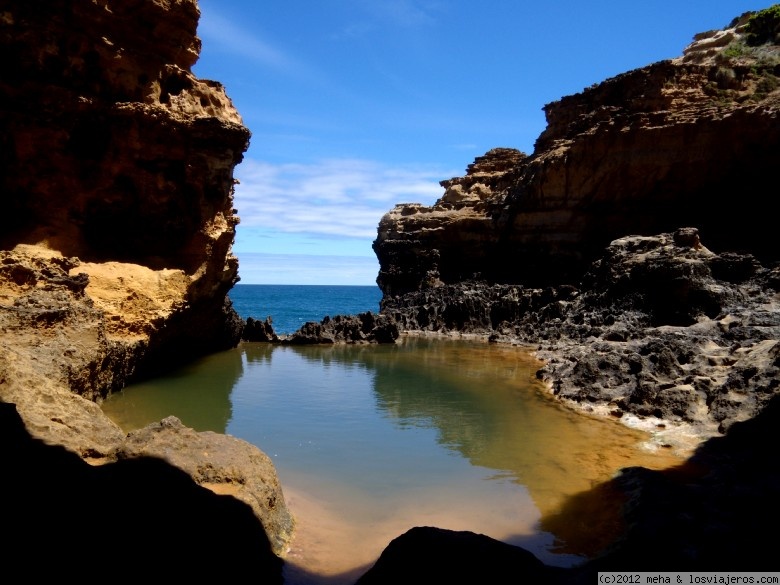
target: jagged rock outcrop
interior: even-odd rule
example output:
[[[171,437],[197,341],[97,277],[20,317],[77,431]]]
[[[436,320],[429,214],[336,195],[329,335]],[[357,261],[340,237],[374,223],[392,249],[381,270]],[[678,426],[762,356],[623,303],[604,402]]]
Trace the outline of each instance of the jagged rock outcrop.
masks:
[[[248,341],[278,343],[288,345],[337,344],[394,343],[400,334],[396,323],[385,315],[367,312],[356,315],[343,315],[327,316],[319,322],[307,322],[292,334],[279,336],[274,332],[271,317],[263,321],[248,318],[243,331],[242,339]]]
[[[365,312],[357,315],[337,315],[333,318],[325,317],[320,323],[312,322],[306,323],[297,331],[281,341],[286,344],[296,345],[319,344],[348,343],[394,343],[399,336],[399,332],[396,324],[385,316],[369,312]]]
[[[272,316],[268,316],[264,321],[250,317],[246,319],[242,332],[242,340],[253,342],[276,342],[280,340],[273,328]]]
[[[493,149],[469,167],[466,176],[441,182],[447,191],[431,208],[415,204],[398,205],[381,219],[374,247],[381,267],[377,280],[386,297],[474,278],[493,283],[535,285],[576,284],[584,271],[610,241],[628,234],[649,235],[671,231],[682,225],[695,225],[712,248],[748,252],[763,260],[777,258],[773,235],[774,219],[767,190],[776,180],[780,143],[780,48],[774,35],[751,36],[749,15],[744,15],[723,31],[699,34],[681,58],[656,63],[612,78],[544,107],[548,123],[530,156],[510,149]]]
[[[629,424],[657,432],[671,444],[688,436],[707,436],[725,431],[732,423],[755,416],[780,389],[780,269],[763,267],[752,255],[729,253],[718,254],[703,246],[695,229],[685,228],[668,235],[623,237],[613,242],[585,276],[579,288],[567,285],[536,290],[518,285],[490,285],[483,282],[468,282],[431,288],[382,301],[382,312],[396,321],[401,330],[463,335],[474,334],[496,340],[530,345],[545,363],[537,375],[548,383],[556,396],[577,408],[625,418]]]
[[[219,82],[196,79],[191,70],[201,47],[196,33],[199,11],[196,0],[122,0],[29,2],[0,0],[0,45],[5,69],[0,82],[0,189],[3,194],[3,211],[0,215],[0,402],[14,403],[29,433],[49,444],[62,446],[96,464],[111,461],[131,450],[124,433],[102,413],[96,401],[134,379],[202,354],[236,345],[244,326],[226,295],[237,279],[237,260],[231,251],[237,220],[233,206],[233,170],[247,148],[250,134]],[[266,522],[274,552],[281,553],[290,531],[285,522],[269,523],[263,514],[289,515],[281,491],[271,500],[257,482],[244,482],[242,493],[257,500],[256,512]],[[197,459],[204,451],[246,457],[248,447],[223,436],[194,434],[192,440],[179,443],[177,457]],[[192,473],[196,481],[227,486],[237,479],[228,456],[218,482]],[[168,433],[173,442],[181,431],[168,424],[155,437]],[[261,471],[270,482],[277,482],[272,464]],[[131,452],[145,450],[136,436]]]

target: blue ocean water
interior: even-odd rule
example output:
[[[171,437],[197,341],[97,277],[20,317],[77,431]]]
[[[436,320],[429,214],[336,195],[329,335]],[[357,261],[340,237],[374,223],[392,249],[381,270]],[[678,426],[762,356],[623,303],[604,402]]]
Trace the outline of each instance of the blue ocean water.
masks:
[[[310,285],[272,285],[238,284],[230,291],[229,296],[238,314],[244,319],[251,317],[260,321],[271,315],[274,329],[277,334],[289,334],[295,332],[305,323],[309,321],[320,322],[325,316],[352,315],[368,311],[378,312],[382,294],[380,289],[376,286]]]

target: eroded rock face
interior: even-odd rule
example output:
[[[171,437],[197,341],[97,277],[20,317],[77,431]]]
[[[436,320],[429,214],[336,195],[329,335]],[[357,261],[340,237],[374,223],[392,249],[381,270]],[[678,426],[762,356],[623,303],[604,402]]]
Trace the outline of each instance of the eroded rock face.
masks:
[[[0,83],[1,185],[6,206],[0,222],[0,249],[12,250],[24,244],[29,255],[38,247],[45,256],[79,257],[78,272],[89,275],[86,293],[106,314],[106,336],[134,344],[140,339],[149,340],[148,357],[159,347],[161,359],[167,359],[173,346],[184,340],[187,350],[204,352],[236,342],[237,328],[225,325],[224,297],[237,278],[237,261],[230,251],[237,219],[232,205],[233,170],[248,145],[249,134],[220,84],[195,78],[190,70],[201,48],[196,33],[199,11],[195,0],[172,2],[139,0],[130,2],[103,2],[6,3],[0,22],[0,41],[8,68]],[[176,333],[166,329],[170,319],[191,323],[203,319],[203,324],[184,332],[179,322]]]
[[[0,222],[0,249],[5,249],[2,306],[7,319],[23,318],[19,307],[61,302],[63,309],[48,316],[48,325],[72,329],[76,324],[90,328],[90,344],[63,348],[59,367],[71,370],[64,378],[70,390],[93,400],[123,385],[128,377],[200,353],[231,346],[238,341],[242,324],[225,300],[227,292],[237,279],[237,259],[230,253],[237,219],[232,208],[233,170],[248,145],[249,133],[219,83],[195,79],[190,70],[201,48],[196,33],[199,11],[195,0],[171,2],[141,0],[130,2],[47,3],[5,2],[0,20],[0,41],[9,69],[0,82],[1,185],[6,206]],[[71,301],[85,310],[64,320]],[[18,328],[43,328],[40,320]]]
[[[225,437],[200,433],[170,424],[130,438],[101,412],[97,402],[135,377],[151,374],[197,355],[234,346],[244,326],[226,296],[237,279],[237,259],[230,252],[238,219],[233,208],[233,170],[247,148],[250,133],[219,83],[195,78],[190,69],[199,55],[200,41],[195,34],[200,11],[195,0],[102,0],[90,2],[53,1],[44,3],[9,1],[0,2],[0,48],[5,66],[0,85],[0,186],[4,205],[0,220],[0,401],[14,404],[30,434],[50,445],[62,446],[95,465],[149,452],[161,443],[176,445],[176,455],[154,454],[184,468],[195,481],[218,491],[240,475],[232,468],[246,463],[255,475],[244,479],[234,495],[248,503],[264,524],[274,552],[281,553],[293,527],[272,465],[251,464],[265,457],[258,449]],[[215,454],[211,461],[198,466],[204,452]]]
[[[442,182],[446,194],[431,207],[400,204],[381,219],[374,248],[381,265],[377,281],[386,297],[470,279],[538,287],[563,283],[576,284],[589,265],[612,240],[629,234],[650,235],[671,231],[682,225],[695,225],[713,249],[750,252],[761,260],[777,257],[767,186],[774,184],[780,149],[780,48],[772,38],[756,46],[746,44],[746,17],[735,21],[726,31],[700,34],[681,58],[653,64],[613,78],[544,107],[548,123],[530,156],[507,149],[496,149],[477,159],[465,176]]]
[[[658,442],[685,447],[686,436],[703,437],[723,432],[735,422],[756,416],[780,388],[780,270],[763,266],[751,255],[731,253],[715,254],[701,243],[697,229],[685,228],[664,235],[624,237],[613,241],[576,288],[566,285],[537,289],[514,285],[494,285],[474,281],[436,287],[382,301],[382,312],[396,321],[401,330],[480,335],[494,340],[531,345],[546,364],[537,375],[549,384],[554,394],[571,405],[602,414],[623,417],[629,424],[657,432]]]

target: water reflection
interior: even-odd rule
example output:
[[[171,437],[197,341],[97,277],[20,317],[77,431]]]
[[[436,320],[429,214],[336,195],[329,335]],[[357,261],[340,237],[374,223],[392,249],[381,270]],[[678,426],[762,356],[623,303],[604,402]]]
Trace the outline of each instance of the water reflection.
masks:
[[[273,458],[294,513],[303,514],[300,561],[310,571],[323,573],[346,570],[373,560],[389,540],[413,526],[425,524],[458,530],[471,530],[526,546],[546,561],[552,561],[553,537],[539,529],[539,519],[557,512],[566,498],[610,478],[620,468],[634,464],[658,469],[678,462],[670,454],[645,452],[639,446],[646,437],[615,422],[587,418],[560,406],[534,378],[540,363],[520,348],[469,342],[409,338],[393,346],[278,346],[251,343],[207,358],[171,376],[133,387],[105,402],[103,409],[127,431],[174,414],[196,429],[225,432],[256,444]]]
[[[399,429],[418,428],[435,430],[438,444],[467,458],[472,465],[489,469],[493,479],[509,479],[526,487],[540,512],[545,515],[555,512],[566,498],[608,479],[619,469],[633,465],[661,468],[675,464],[680,460],[667,452],[647,451],[640,447],[647,437],[614,421],[592,418],[572,411],[555,402],[534,375],[542,364],[526,351],[515,347],[472,342],[407,338],[400,345],[383,347],[347,346],[294,348],[294,352],[310,363],[326,367],[334,363],[368,370],[373,376],[372,386],[377,409]]]
[[[233,414],[230,396],[235,384],[242,374],[243,370],[241,352],[227,351],[206,357],[164,376],[132,385],[106,399],[102,405],[103,411],[127,432],[134,430],[171,415],[177,416],[184,424],[197,430],[224,433]]]

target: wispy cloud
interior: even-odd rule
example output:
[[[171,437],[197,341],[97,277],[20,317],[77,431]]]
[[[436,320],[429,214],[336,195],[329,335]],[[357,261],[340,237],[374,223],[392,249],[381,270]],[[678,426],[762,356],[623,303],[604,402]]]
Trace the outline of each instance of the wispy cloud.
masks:
[[[299,61],[285,51],[262,39],[256,30],[249,31],[237,23],[210,9],[207,14],[203,14],[199,22],[198,36],[211,47],[279,72],[298,77],[309,76],[313,74],[305,64]]]
[[[386,22],[405,27],[416,27],[426,25],[433,24],[436,20],[433,14],[434,10],[439,4],[435,2],[427,2],[416,0],[384,0],[370,2],[370,7],[380,18]]]
[[[245,253],[238,253],[241,282],[245,284],[303,284],[370,285],[374,284],[379,268],[376,258],[368,257],[292,254]]]
[[[309,164],[274,164],[247,159],[235,170],[240,183],[236,188],[235,202],[241,221],[240,229],[259,228],[280,233],[292,233],[304,235],[364,239],[374,239],[380,218],[397,203],[414,202],[431,204],[444,193],[438,182],[456,174],[442,169],[410,166],[388,166],[374,161],[354,159],[331,159]]]
[[[373,0],[369,2],[358,0],[354,3],[353,10],[354,20],[345,24],[333,37],[338,38],[356,38],[368,36],[378,30],[395,29],[416,29],[437,24],[437,14],[442,10],[443,4],[437,0]]]

